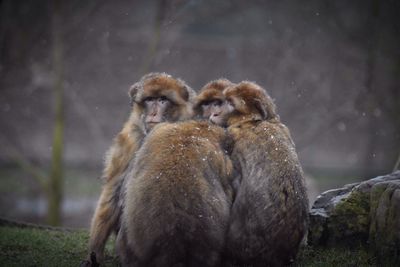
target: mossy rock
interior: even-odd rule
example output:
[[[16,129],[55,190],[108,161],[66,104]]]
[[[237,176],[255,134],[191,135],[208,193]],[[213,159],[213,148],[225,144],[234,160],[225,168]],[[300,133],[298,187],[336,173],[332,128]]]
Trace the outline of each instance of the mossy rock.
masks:
[[[371,220],[369,232],[369,242],[375,251],[377,251],[380,257],[384,257],[388,255],[394,255],[400,259],[400,182],[391,181],[389,182],[385,182],[374,185],[371,191],[371,205],[370,216]]]
[[[392,258],[400,259],[400,170],[389,175],[379,177],[356,184],[348,185],[339,189],[330,190],[324,193],[317,199],[310,212],[309,244],[316,246],[326,245],[344,247],[342,246],[352,247],[361,245],[368,249],[378,257],[382,259],[388,256]]]
[[[369,222],[370,200],[368,194],[354,190],[348,197],[337,204],[330,217],[327,224],[329,234],[328,243],[337,243],[339,242],[343,244],[353,245],[360,244],[365,244],[368,239],[369,229]]]

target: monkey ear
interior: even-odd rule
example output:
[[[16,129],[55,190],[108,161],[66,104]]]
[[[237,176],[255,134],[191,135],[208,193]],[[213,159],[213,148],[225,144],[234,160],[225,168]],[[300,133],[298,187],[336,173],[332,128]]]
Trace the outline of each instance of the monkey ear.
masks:
[[[255,106],[256,108],[259,112],[263,120],[266,120],[267,119],[269,115],[267,110],[265,106],[263,104],[261,100],[257,99],[254,100],[256,100],[255,102]]]
[[[137,95],[140,89],[141,85],[141,84],[142,83],[138,82],[134,84],[130,87],[129,91],[130,101],[131,106],[133,106],[134,103]]]
[[[184,100],[189,102],[193,102],[195,98],[197,95],[195,91],[188,85],[182,80],[181,79],[177,79],[178,81],[182,86],[184,90],[183,95],[182,96]]]

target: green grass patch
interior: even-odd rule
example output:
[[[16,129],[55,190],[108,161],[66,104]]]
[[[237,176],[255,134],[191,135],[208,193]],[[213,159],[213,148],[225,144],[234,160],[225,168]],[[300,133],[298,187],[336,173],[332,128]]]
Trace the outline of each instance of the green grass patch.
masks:
[[[378,265],[377,260],[375,256],[368,253],[364,248],[360,247],[351,249],[347,248],[317,248],[305,247],[299,253],[297,261],[292,266],[299,267],[320,267],[327,266],[331,267],[354,266],[386,266],[384,265]],[[394,265],[385,265],[388,266],[396,266]]]
[[[69,231],[47,230],[31,228],[5,227],[0,227],[0,266],[79,266],[81,260],[85,259],[87,252],[88,236],[88,232],[84,230]],[[106,251],[106,261],[104,266],[118,266],[114,256],[113,239],[107,244]]]

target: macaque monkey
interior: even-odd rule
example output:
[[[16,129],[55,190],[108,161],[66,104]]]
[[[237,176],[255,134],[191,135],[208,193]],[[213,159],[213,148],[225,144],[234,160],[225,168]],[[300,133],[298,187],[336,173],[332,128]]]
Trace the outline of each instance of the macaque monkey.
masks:
[[[208,83],[201,89],[195,99],[194,103],[194,107],[195,115],[199,118],[204,119],[208,119],[211,114],[215,113],[216,109],[219,110],[224,100],[223,90],[228,87],[235,85],[227,79],[221,79],[215,80]]]
[[[284,266],[288,264],[295,258],[302,240],[307,230],[308,218],[308,203],[302,170],[289,131],[285,125],[281,123],[272,100],[263,88],[254,83],[245,81],[225,89],[223,93],[226,99],[221,106],[210,115],[210,120],[217,125],[225,126],[233,143],[231,158],[234,166],[239,169],[240,175],[239,187],[231,209],[230,222],[226,240],[226,249],[224,257],[227,263],[239,266]]]
[[[225,152],[225,132],[223,128],[211,124],[206,121],[187,121],[175,123],[162,123],[156,126],[146,137],[144,142],[136,155],[132,169],[126,178],[123,213],[121,219],[121,227],[117,239],[117,251],[123,266],[158,266],[162,267],[175,266],[218,266],[224,245],[233,193],[231,185],[232,164]]]
[[[130,89],[129,94],[131,99],[132,107],[131,113],[128,120],[124,125],[121,131],[116,137],[106,156],[105,165],[102,177],[104,182],[101,194],[91,224],[89,246],[89,255],[87,260],[82,263],[82,266],[86,266],[95,265],[102,262],[106,241],[112,232],[118,232],[120,225],[120,217],[122,209],[121,189],[128,166],[133,159],[142,142],[143,138],[148,134],[155,125],[161,122],[174,122],[191,118],[193,115],[192,103],[196,93],[184,82],[165,73],[150,73],[141,78],[141,80],[133,85]]]

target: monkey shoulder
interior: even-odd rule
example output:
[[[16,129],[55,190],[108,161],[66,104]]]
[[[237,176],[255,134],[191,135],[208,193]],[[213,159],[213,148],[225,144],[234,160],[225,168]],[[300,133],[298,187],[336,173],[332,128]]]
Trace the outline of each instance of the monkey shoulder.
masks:
[[[211,141],[215,141],[220,142],[224,139],[226,134],[224,129],[221,127],[210,123],[210,122],[202,120],[190,120],[188,121],[184,121],[176,123],[175,128],[177,130],[184,136],[191,137],[205,138]]]
[[[284,124],[280,122],[276,122],[262,121],[255,127],[254,131],[256,135],[265,138],[265,139],[275,143],[277,142],[283,145],[291,147],[294,146],[289,130]]]
[[[212,129],[214,125],[212,125],[206,121],[188,120],[184,121],[176,122],[165,122],[157,124],[152,131],[152,132],[157,131],[165,131],[176,130],[189,132],[196,132],[200,130],[205,130],[208,128]]]
[[[149,146],[154,147],[158,147],[157,151],[166,150],[164,151],[169,151],[176,146],[190,148],[206,145],[212,145],[215,147],[223,147],[226,135],[225,134],[225,130],[221,127],[211,124],[205,121],[188,120],[190,121],[185,121],[170,123],[168,122],[160,123],[153,128],[146,138],[143,150],[148,150],[145,148]]]
[[[231,151],[232,155],[238,154],[251,155],[251,157],[263,157],[269,160],[275,164],[279,163],[283,169],[286,165],[295,166],[299,166],[297,154],[295,150],[295,147],[291,139],[286,126],[280,122],[260,121],[251,121],[228,127],[228,135],[232,140],[232,147]]]

